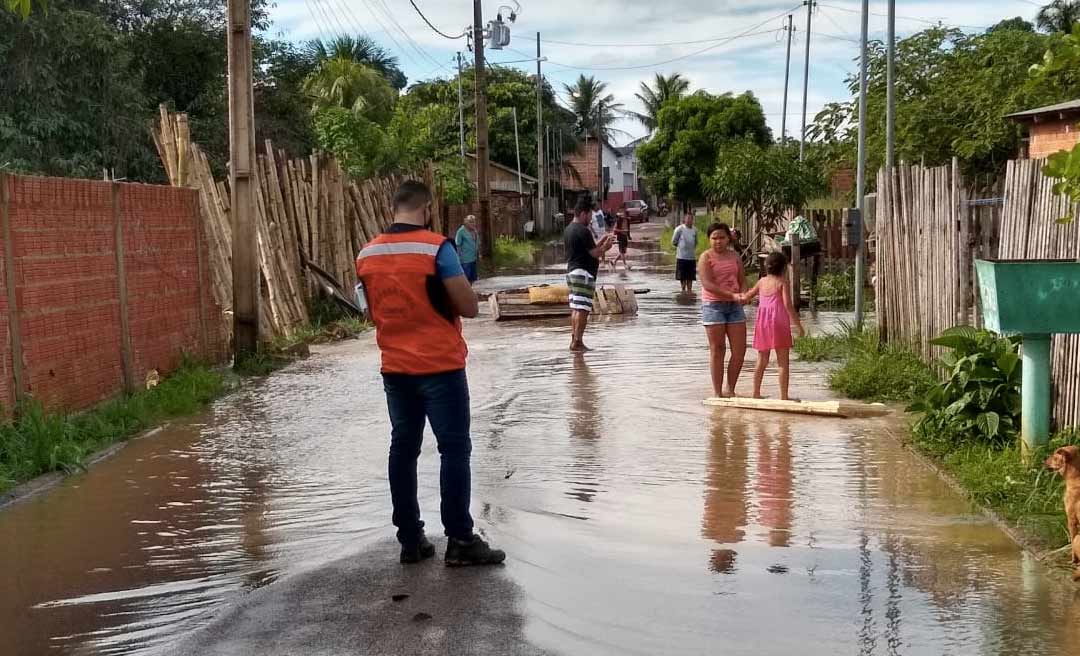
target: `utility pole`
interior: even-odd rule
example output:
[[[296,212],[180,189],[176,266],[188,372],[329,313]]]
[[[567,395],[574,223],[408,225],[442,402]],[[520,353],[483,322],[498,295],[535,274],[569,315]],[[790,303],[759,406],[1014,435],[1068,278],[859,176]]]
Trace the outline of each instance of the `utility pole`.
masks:
[[[803,161],[805,157],[805,144],[807,136],[807,115],[808,85],[810,61],[810,47],[813,9],[817,4],[816,0],[804,0],[803,4],[807,7],[807,21],[805,50],[804,81],[803,94],[801,135],[799,160]]]
[[[557,131],[556,136],[555,177],[558,182],[558,186],[557,190],[558,194],[557,205],[558,211],[562,211],[564,199],[562,180],[562,164],[564,156],[562,137],[562,131]]]
[[[457,52],[457,59],[458,78],[457,82],[459,123],[459,132],[460,154],[463,161],[465,160],[465,138],[464,111],[462,81],[462,57],[460,52]]]
[[[523,194],[520,148],[518,132],[518,120],[516,106],[512,108],[513,121],[514,123],[515,145],[517,167],[518,187],[519,195]]]
[[[596,129],[597,133],[596,137],[598,154],[597,161],[597,165],[598,183],[596,201],[602,208],[603,204],[603,191],[604,187],[603,172],[603,153],[602,122],[603,103],[598,101],[597,110]]]
[[[230,156],[229,168],[231,203],[234,337],[234,362],[239,362],[243,356],[254,354],[258,349],[259,305],[259,272],[256,252],[257,244],[254,211],[254,191],[252,177],[255,148],[253,108],[252,55],[250,0],[228,0],[228,65]]]
[[[490,218],[490,202],[488,176],[489,159],[488,138],[488,121],[486,103],[486,75],[484,59],[484,36],[481,0],[473,0],[473,35],[475,90],[476,136],[477,145],[476,154],[478,198],[480,207],[481,243],[481,255],[485,258],[490,258],[493,253],[493,236]]]
[[[537,144],[538,204],[537,208],[539,215],[536,224],[538,228],[546,229],[550,213],[547,207],[546,160],[542,140],[543,129],[542,96],[543,81],[541,67],[541,49],[540,32],[536,34],[536,55],[537,59],[536,82]]]
[[[785,77],[783,99],[783,107],[781,137],[781,145],[786,144],[786,122],[787,118],[789,81],[791,53],[791,48],[793,33],[793,16],[789,14],[787,17],[787,43],[786,54]]]
[[[888,7],[887,84],[887,142],[886,165],[889,169],[895,165],[895,73],[896,13],[896,0],[889,0]]]
[[[865,244],[864,235],[865,187],[866,149],[867,79],[869,0],[862,0],[859,114],[858,145],[858,157],[856,187],[858,215],[855,227],[857,239],[855,283],[855,319],[856,327],[861,329],[863,322],[863,299],[865,272]]]

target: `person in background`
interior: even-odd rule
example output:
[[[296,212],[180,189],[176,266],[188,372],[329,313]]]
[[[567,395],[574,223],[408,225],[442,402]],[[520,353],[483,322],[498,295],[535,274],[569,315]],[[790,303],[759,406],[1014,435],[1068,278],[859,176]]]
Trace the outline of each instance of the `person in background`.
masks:
[[[473,532],[473,520],[470,514],[471,490],[470,400],[466,372],[467,346],[462,334],[461,317],[473,318],[478,314],[478,300],[464,273],[458,255],[447,238],[429,230],[432,195],[423,183],[409,180],[401,184],[393,199],[394,222],[387,231],[369,242],[356,258],[357,275],[363,284],[381,353],[381,370],[392,428],[388,469],[394,521],[401,546],[400,563],[416,563],[435,556],[435,546],[426,538],[417,497],[417,461],[421,451],[425,422],[431,425],[441,458],[440,488],[442,521],[448,541],[444,559],[447,566],[502,564],[506,553],[492,548]]]
[[[745,276],[741,259],[731,248],[731,234],[729,226],[722,223],[712,223],[707,230],[711,247],[700,256],[698,263],[698,272],[702,288],[702,317],[710,348],[710,369],[715,395],[719,397],[732,397],[744,362],[747,336],[746,318],[739,295],[745,290]],[[725,369],[726,341],[731,347],[731,358],[726,370],[727,381],[725,386]]]
[[[613,234],[603,234],[598,243],[589,227],[591,216],[591,203],[587,197],[581,197],[574,209],[574,221],[564,230],[564,239],[567,261],[567,282],[569,289],[569,304],[571,311],[571,351],[581,352],[589,350],[584,344],[583,337],[592,308],[597,276],[600,265],[600,259],[612,244]]]
[[[593,236],[594,241],[598,244],[608,232],[606,219],[603,211],[600,207],[598,203],[593,202],[592,207],[592,212],[589,223],[589,229]],[[607,264],[608,262],[606,251],[600,255],[601,264]]]
[[[676,279],[680,281],[682,294],[692,294],[693,283],[696,278],[696,262],[697,256],[696,252],[698,235],[694,222],[694,215],[688,211],[684,216],[681,224],[675,228],[672,239],[672,244],[676,249]]]
[[[631,270],[627,257],[628,246],[631,239],[631,222],[629,216],[623,212],[616,215],[613,231],[617,242],[618,250],[618,254],[612,262],[612,268],[615,269],[619,260],[623,260],[625,272]]]
[[[779,371],[780,400],[789,400],[789,353],[792,346],[792,324],[796,327],[800,337],[806,334],[793,304],[787,273],[789,260],[782,252],[769,253],[765,261],[766,277],[758,281],[753,288],[737,297],[739,303],[748,303],[756,296],[761,295],[755,323],[753,348],[759,352],[754,377],[754,398],[762,398],[761,385],[771,354],[775,349]]]
[[[480,241],[477,226],[477,221],[475,215],[467,215],[463,223],[456,232],[454,241],[466,278],[470,284],[475,282],[478,278],[478,269],[477,265]]]

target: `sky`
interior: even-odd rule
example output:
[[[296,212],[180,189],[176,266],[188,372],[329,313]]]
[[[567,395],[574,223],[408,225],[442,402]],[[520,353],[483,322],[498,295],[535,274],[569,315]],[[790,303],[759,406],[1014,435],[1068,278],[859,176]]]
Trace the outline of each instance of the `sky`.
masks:
[[[512,62],[535,57],[537,32],[541,35],[544,74],[566,104],[565,85],[584,73],[607,83],[617,102],[634,111],[642,109],[635,95],[642,81],[651,80],[655,73],[680,73],[691,82],[691,90],[703,89],[713,93],[752,91],[761,101],[773,134],[779,137],[783,113],[787,15],[792,14],[795,28],[792,45],[787,126],[789,136],[800,131],[807,10],[800,0],[522,0],[508,50],[485,51],[490,62]],[[427,79],[454,76],[456,51],[472,58],[464,39],[449,40],[426,25],[408,0],[278,0],[270,12],[273,23],[269,33],[295,42],[343,34],[368,35],[396,55],[411,83]],[[848,99],[844,78],[859,68],[860,0],[820,0],[812,19],[808,104],[808,122],[826,102]],[[980,31],[1004,19],[1019,16],[1032,21],[1042,3],[1034,0],[897,0],[898,39],[938,22],[970,31]],[[472,0],[413,0],[432,24],[448,36],[459,35],[472,20]],[[885,39],[887,3],[877,0],[870,3],[869,37]],[[647,133],[636,120],[620,120],[617,142],[624,143]],[[493,18],[501,6],[514,7],[514,0],[484,0],[484,22]],[[534,74],[535,61],[512,64]]]

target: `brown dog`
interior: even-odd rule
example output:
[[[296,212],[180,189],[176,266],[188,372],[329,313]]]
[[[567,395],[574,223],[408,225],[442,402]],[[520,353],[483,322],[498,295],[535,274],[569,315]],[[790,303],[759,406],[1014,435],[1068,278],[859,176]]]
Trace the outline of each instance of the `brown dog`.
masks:
[[[1047,468],[1060,474],[1065,482],[1064,502],[1067,519],[1067,523],[1072,549],[1072,564],[1079,567],[1073,573],[1073,581],[1080,581],[1080,448],[1071,445],[1059,448],[1043,462]]]

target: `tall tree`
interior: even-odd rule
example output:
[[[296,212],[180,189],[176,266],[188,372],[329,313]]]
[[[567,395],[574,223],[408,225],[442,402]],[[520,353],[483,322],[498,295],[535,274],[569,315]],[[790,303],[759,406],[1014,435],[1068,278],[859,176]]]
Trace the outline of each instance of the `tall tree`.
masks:
[[[746,140],[763,146],[771,143],[771,135],[760,103],[752,93],[713,95],[702,90],[690,95],[667,103],[659,112],[657,129],[650,140],[639,147],[637,152],[642,170],[658,194],[686,202],[699,201],[706,197],[702,179],[715,172],[718,150],[729,142]]]
[[[668,100],[684,97],[689,88],[689,82],[678,73],[667,76],[657,72],[652,86],[645,82],[640,83],[640,91],[634,95],[644,106],[645,111],[641,113],[633,112],[630,114],[651,132],[656,129],[659,111]]]
[[[710,202],[737,207],[758,220],[758,229],[765,232],[774,230],[786,212],[804,206],[807,201],[823,191],[824,185],[816,170],[808,164],[799,161],[797,149],[773,145],[764,146],[750,141],[728,143],[718,153],[715,170],[704,178],[704,189]]]
[[[623,105],[615,102],[614,96],[607,92],[607,83],[601,82],[590,76],[581,75],[573,84],[565,84],[564,88],[569,96],[571,110],[575,117],[573,129],[576,137],[596,136],[598,120],[602,137],[609,141],[613,136],[623,132],[613,127],[615,122],[624,115]]]
[[[400,67],[398,58],[393,55],[369,37],[365,36],[354,37],[343,34],[328,41],[316,40],[307,43],[307,53],[316,65],[330,59],[339,58],[348,59],[368,66],[382,74],[394,89],[401,91],[407,86],[407,79]]]
[[[1080,22],[1080,0],[1055,0],[1040,9],[1036,16],[1036,23],[1039,29],[1048,32],[1070,33],[1073,25]]]
[[[313,114],[328,108],[342,108],[376,123],[386,123],[391,116],[396,96],[395,92],[381,75],[371,67],[350,59],[338,57],[323,61],[316,70],[305,79],[303,89],[313,100]]]

